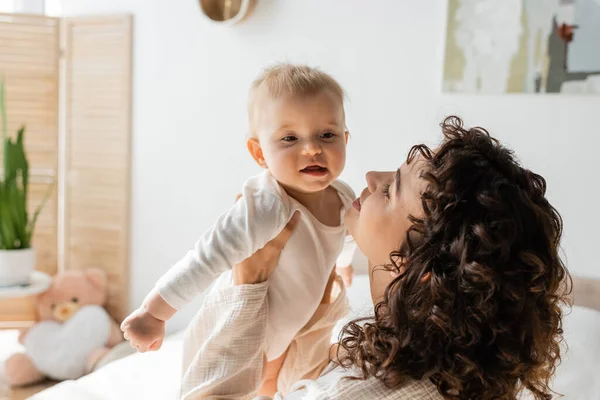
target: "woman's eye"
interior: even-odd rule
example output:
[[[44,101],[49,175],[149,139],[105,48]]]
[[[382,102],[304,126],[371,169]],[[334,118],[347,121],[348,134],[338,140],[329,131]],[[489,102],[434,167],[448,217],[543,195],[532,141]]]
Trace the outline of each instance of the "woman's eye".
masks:
[[[386,184],[383,189],[383,192],[386,198],[389,198],[390,196],[390,189],[391,185],[390,184]]]
[[[281,140],[285,142],[293,142],[297,140],[298,139],[294,136],[286,136],[281,139]]]
[[[73,299],[72,297],[72,302],[77,303],[78,303],[78,299],[79,298],[75,297]]]
[[[331,132],[328,132],[321,134],[321,138],[324,139],[331,139],[335,137],[335,134]]]

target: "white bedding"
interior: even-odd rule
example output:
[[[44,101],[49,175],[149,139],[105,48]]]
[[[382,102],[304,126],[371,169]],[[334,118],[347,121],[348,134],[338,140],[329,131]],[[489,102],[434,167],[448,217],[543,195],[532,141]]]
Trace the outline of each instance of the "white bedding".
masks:
[[[165,341],[160,351],[141,354],[137,353],[111,363],[91,374],[77,380],[67,381],[62,382],[29,398],[37,400],[81,400],[162,399],[175,399],[180,375],[182,339],[182,334],[176,334]]]
[[[589,308],[574,306],[569,314],[564,317],[563,324],[565,341],[563,348],[562,362],[557,369],[553,385],[551,386],[555,391],[564,395],[566,400],[600,400],[600,312]]]
[[[182,333],[168,338],[161,351],[142,354],[135,354],[113,362],[93,373],[75,381],[65,381],[32,397],[33,400],[75,400],[170,399],[175,398],[180,376],[181,350]],[[569,345],[569,349],[558,369],[554,384],[554,390],[564,395],[566,400],[600,400],[600,312],[582,307],[574,307],[570,315],[566,316],[564,320],[565,338]],[[348,290],[353,315],[362,314],[371,309],[367,275],[355,276],[354,285]]]

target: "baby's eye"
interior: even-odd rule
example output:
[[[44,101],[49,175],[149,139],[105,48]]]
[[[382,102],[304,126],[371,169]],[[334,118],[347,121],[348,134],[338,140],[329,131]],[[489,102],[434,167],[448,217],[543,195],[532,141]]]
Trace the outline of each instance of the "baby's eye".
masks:
[[[321,138],[324,139],[331,139],[335,137],[336,135],[334,133],[330,132],[326,132],[326,133],[321,134]]]
[[[281,140],[285,142],[293,142],[297,140],[298,139],[294,136],[289,135],[284,137]]]
[[[78,303],[78,298],[77,297],[73,297],[72,300],[73,301],[71,302]]]

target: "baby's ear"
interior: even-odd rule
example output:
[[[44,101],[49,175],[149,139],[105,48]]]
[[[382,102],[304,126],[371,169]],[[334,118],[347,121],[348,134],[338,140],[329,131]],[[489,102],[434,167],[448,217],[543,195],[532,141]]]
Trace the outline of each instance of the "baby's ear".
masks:
[[[250,154],[255,161],[259,166],[263,168],[267,168],[266,162],[264,158],[262,148],[259,141],[257,137],[251,137],[247,139],[247,148]]]
[[[348,130],[346,130],[345,133],[345,141],[347,145],[349,138],[349,136],[350,134]]]

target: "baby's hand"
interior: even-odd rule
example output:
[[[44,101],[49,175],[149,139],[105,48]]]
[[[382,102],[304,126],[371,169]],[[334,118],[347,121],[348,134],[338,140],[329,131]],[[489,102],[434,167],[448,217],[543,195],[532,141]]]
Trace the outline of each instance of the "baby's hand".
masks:
[[[156,318],[143,308],[139,308],[126,318],[121,325],[121,329],[124,333],[124,338],[129,341],[131,346],[135,348],[140,352],[153,351],[160,349],[165,335],[165,321]]]
[[[344,283],[345,287],[350,287],[352,284],[354,272],[352,265],[350,265],[346,267],[336,267],[336,271],[338,275],[340,275]]]

